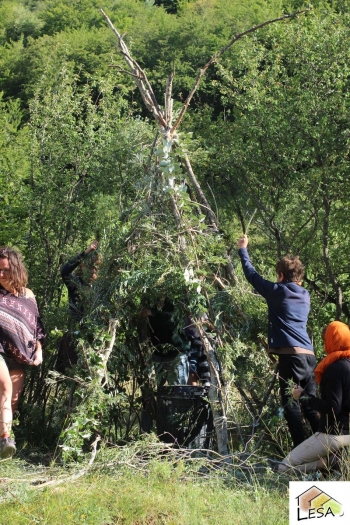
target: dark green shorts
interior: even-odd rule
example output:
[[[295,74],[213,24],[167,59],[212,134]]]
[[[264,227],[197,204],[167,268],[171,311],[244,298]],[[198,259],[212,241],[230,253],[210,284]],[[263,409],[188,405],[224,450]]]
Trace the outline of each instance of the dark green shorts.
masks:
[[[4,361],[7,366],[9,370],[23,370],[23,371],[27,370],[30,366],[31,365],[22,364],[18,363],[14,358],[10,357],[3,353],[0,353],[0,360]]]

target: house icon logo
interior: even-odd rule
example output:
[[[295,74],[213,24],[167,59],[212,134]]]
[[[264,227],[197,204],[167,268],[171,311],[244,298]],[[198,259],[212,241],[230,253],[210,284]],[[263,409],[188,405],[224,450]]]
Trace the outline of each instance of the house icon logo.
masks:
[[[297,500],[297,522],[302,522],[306,523],[306,520],[318,518],[328,519],[327,522],[331,521],[331,518],[344,516],[343,505],[332,496],[314,485],[294,498]],[[337,489],[334,485],[334,491]]]

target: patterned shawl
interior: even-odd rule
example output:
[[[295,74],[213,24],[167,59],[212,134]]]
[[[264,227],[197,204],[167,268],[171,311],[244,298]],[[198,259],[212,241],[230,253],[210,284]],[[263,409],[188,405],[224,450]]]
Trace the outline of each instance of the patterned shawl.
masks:
[[[39,315],[36,301],[34,297],[27,298],[23,294],[17,297],[0,286],[0,351],[13,358],[20,364],[31,364],[37,341],[42,340],[45,336]]]

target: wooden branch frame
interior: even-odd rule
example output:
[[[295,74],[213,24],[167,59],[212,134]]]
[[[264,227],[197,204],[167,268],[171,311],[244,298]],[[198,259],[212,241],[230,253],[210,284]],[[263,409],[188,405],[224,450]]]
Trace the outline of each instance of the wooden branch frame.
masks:
[[[172,112],[172,100],[171,96],[172,88],[172,84],[174,73],[170,75],[167,80],[165,98],[165,112],[161,109],[157,101],[152,88],[145,73],[140,66],[131,56],[121,34],[117,30],[102,8],[101,12],[113,32],[116,36],[119,44],[119,49],[130,69],[147,109],[151,112],[162,129],[162,132],[172,138],[175,134],[204,75],[209,67],[236,42],[245,36],[273,23],[289,19],[294,18],[309,11],[309,9],[302,10],[266,21],[260,24],[253,26],[247,30],[234,36],[229,42],[214,55],[210,59],[198,72],[195,82],[183,105],[175,124],[171,128]]]
[[[116,36],[119,45],[119,49],[131,71],[146,107],[153,115],[164,132],[167,129],[166,118],[157,101],[152,88],[145,73],[137,62],[132,57],[123,39],[123,35],[119,33],[102,8],[101,12],[113,32]]]
[[[219,57],[226,51],[237,41],[245,36],[273,23],[295,17],[310,10],[307,9],[295,12],[289,15],[284,15],[280,17],[266,21],[262,23],[252,27],[245,31],[239,34],[234,36],[229,43],[216,53],[198,72],[196,80],[192,89],[188,95],[186,100],[176,121],[170,132],[171,136],[175,133],[181,122],[196,91],[204,74],[209,67],[218,60]]]
[[[217,222],[216,218],[210,206],[209,202],[208,202],[194,173],[187,154],[184,154],[184,163],[188,174],[197,194],[200,199],[202,204],[205,208],[210,224],[215,231],[218,231]]]

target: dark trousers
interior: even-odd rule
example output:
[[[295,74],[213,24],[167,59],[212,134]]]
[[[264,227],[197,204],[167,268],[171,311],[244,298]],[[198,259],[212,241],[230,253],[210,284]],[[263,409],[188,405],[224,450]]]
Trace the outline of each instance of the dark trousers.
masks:
[[[72,366],[77,364],[78,358],[76,337],[72,331],[65,332],[60,341],[55,368],[56,371],[62,374],[66,374],[68,369],[72,368]]]
[[[201,341],[197,339],[192,338],[190,350],[188,356],[190,371],[196,374],[198,378],[205,382],[210,382],[210,367]]]
[[[294,354],[292,355],[279,355],[279,364],[278,368],[279,376],[279,381],[283,410],[290,431],[294,446],[295,447],[305,440],[305,436],[303,424],[301,408],[299,402],[294,400],[290,393],[286,393],[291,379],[294,383],[301,386],[306,394],[316,395],[316,384],[313,372],[316,365],[316,360],[314,355],[308,354]],[[310,423],[313,433],[318,432],[319,419],[319,415],[317,411],[311,408],[305,407],[303,411],[306,418]]]

